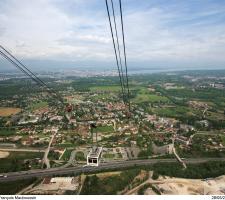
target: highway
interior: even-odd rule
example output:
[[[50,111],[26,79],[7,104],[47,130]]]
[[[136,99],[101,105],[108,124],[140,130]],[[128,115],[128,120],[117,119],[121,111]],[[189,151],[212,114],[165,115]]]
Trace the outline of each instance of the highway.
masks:
[[[0,151],[13,152],[45,152],[45,150],[43,149],[32,149],[26,148],[27,149],[20,148],[22,149],[16,148],[0,148]]]
[[[101,164],[97,167],[84,166],[80,166],[65,168],[60,168],[41,169],[37,169],[33,170],[16,172],[2,173],[0,177],[0,182],[5,182],[19,180],[33,178],[41,178],[53,176],[66,175],[77,175],[83,173],[91,173],[100,172],[106,170],[113,170],[132,167],[139,166],[144,166],[151,165],[157,163],[166,163],[177,162],[177,160],[175,159],[148,159],[144,160],[132,160],[115,162],[103,163]],[[192,164],[202,163],[210,161],[225,161],[225,158],[191,158],[189,159],[185,159],[185,163]]]

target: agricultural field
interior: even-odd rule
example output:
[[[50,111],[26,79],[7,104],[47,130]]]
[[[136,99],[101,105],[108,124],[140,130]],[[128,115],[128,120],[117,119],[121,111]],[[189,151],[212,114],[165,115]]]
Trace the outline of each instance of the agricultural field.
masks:
[[[98,86],[90,87],[90,91],[93,92],[121,92],[121,87],[118,85],[100,85],[102,86]],[[139,90],[145,89],[145,87],[137,85],[130,85],[130,91]]]
[[[173,117],[177,118],[183,115],[193,115],[193,113],[192,113],[190,108],[182,106],[173,106],[175,107],[161,108],[156,108],[152,109],[152,111],[160,116],[167,117]]]
[[[10,182],[4,183],[0,183],[0,194],[3,195],[13,195],[22,190],[23,188],[27,187],[36,181],[36,178],[32,178],[34,179],[21,180]]]
[[[95,87],[90,87],[90,90],[93,92],[117,92],[121,91],[121,90],[120,86],[93,86]]]
[[[61,160],[63,160],[68,161],[71,155],[72,149],[66,149],[64,153],[61,158]]]
[[[0,128],[0,136],[8,136],[6,137],[11,136],[16,134],[16,131],[13,129]]]
[[[71,143],[68,142],[66,143],[57,144],[57,147],[64,148],[68,148],[76,146],[75,145]]]
[[[43,153],[27,152],[10,152],[9,156],[6,158],[4,158],[0,159],[0,172],[18,171],[24,170],[28,168],[27,167],[24,163],[25,160],[38,158],[41,159],[42,159],[43,155]]]
[[[107,126],[98,126],[96,129],[97,132],[108,133],[115,131],[114,130],[113,126],[109,126],[105,125]]]
[[[111,159],[115,157],[115,155],[110,153],[107,153],[103,155],[103,158],[106,158]]]
[[[116,193],[124,189],[127,185],[131,183],[135,177],[139,174],[140,170],[136,169],[131,169],[129,170],[123,171],[119,174],[110,174],[110,176],[100,176],[100,174],[90,176],[86,176],[83,187],[81,193],[82,194],[86,195],[89,194],[95,195],[99,194],[103,195],[107,195],[118,194]],[[101,188],[101,190],[98,189]],[[91,185],[92,187],[89,186]]]
[[[100,93],[96,94],[90,97],[90,99],[95,101],[100,100],[107,100],[113,98],[113,95],[106,93],[108,94],[103,93]]]
[[[74,96],[69,96],[65,97],[66,101],[71,104],[82,103],[84,99],[85,98],[81,95],[72,95]]]
[[[78,151],[77,153],[76,151],[75,160],[78,161],[86,161],[86,159],[83,152],[82,151]]]
[[[0,117],[6,117],[17,114],[17,113],[21,112],[21,109],[20,108],[6,107],[0,107]]]
[[[43,108],[48,106],[48,103],[44,101],[40,101],[42,102],[32,103],[34,104],[30,105],[30,110],[33,111],[38,109]]]
[[[166,96],[179,98],[187,100],[195,100],[206,101],[211,102],[216,104],[220,104],[225,102],[225,95],[221,90],[209,88],[207,89],[187,89],[189,88],[181,89],[176,89],[166,90],[162,88],[161,88],[163,92]]]
[[[137,87],[136,94],[134,98],[133,97],[132,102],[137,103],[142,103],[144,102],[153,103],[162,102],[160,103],[169,102],[169,99],[167,97],[159,95],[154,92],[150,92],[147,88],[143,87]]]
[[[219,120],[225,120],[225,117],[224,113],[214,112],[212,112],[208,111],[207,114],[207,118],[212,120],[216,120],[214,119]]]
[[[167,97],[163,96],[161,96],[154,94],[141,94],[141,93],[137,95],[133,100],[133,102],[138,103],[147,102],[151,103],[162,102],[167,102],[169,101]]]
[[[221,138],[223,146],[225,146],[225,135],[223,136],[221,136]]]

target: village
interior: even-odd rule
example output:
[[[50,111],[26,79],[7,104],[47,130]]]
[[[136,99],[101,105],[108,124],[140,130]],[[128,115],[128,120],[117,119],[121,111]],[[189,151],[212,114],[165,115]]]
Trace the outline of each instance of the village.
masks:
[[[34,92],[30,93],[26,85],[20,86],[22,92],[12,91],[9,98],[1,98],[0,117],[0,157],[6,164],[0,166],[1,173],[13,171],[22,171],[40,169],[60,168],[65,169],[69,167],[86,166],[90,164],[89,159],[94,149],[101,150],[97,156],[99,161],[90,165],[97,166],[106,163],[126,162],[131,160],[160,159],[176,159],[182,168],[187,168],[185,160],[189,158],[223,157],[225,150],[225,133],[224,128],[214,128],[216,124],[212,120],[215,115],[219,121],[224,119],[223,113],[215,103],[195,98],[185,99],[185,104],[180,92],[184,90],[185,94],[190,91],[190,95],[199,88],[199,84],[190,86],[169,82],[159,82],[155,84],[142,82],[136,86],[132,86],[131,111],[127,112],[127,107],[121,100],[118,86],[113,85],[105,86],[74,86],[74,82],[70,80],[56,80],[57,87],[65,89],[59,91],[59,95],[63,98],[63,104],[44,90],[40,90],[35,84],[31,87]],[[59,195],[71,191],[80,193],[85,178],[81,176],[75,177],[44,178],[37,187],[26,188],[22,193],[33,194],[55,194],[57,190]],[[193,79],[183,77],[192,83]],[[213,86],[208,83],[207,90]],[[207,89],[200,86],[201,90]],[[70,109],[68,112],[68,104]]]
[[[198,144],[199,137],[203,137],[202,151],[224,151],[225,147],[220,135],[213,135],[204,139],[204,133],[197,131],[195,127],[181,122],[174,118],[157,116],[156,114],[150,114],[140,107],[134,107],[131,119],[126,117],[124,104],[119,102],[113,92],[109,92],[110,99],[104,98],[105,92],[94,93],[92,92],[77,92],[69,88],[69,90],[61,92],[64,98],[68,103],[73,104],[73,112],[67,113],[61,105],[50,103],[47,100],[47,93],[45,92],[26,98],[26,104],[31,101],[32,106],[19,111],[13,115],[7,116],[4,129],[6,133],[4,136],[0,136],[0,151],[11,151],[15,152],[21,149],[36,150],[44,153],[50,144],[48,152],[52,167],[62,166],[66,164],[72,164],[81,163],[85,164],[87,155],[91,147],[91,142],[90,123],[95,122],[97,127],[95,131],[96,136],[93,142],[99,146],[103,147],[102,162],[109,162],[115,160],[122,160],[157,157],[168,155],[173,155],[173,148],[177,148],[182,154],[189,151]],[[195,101],[189,101],[189,105],[195,109],[209,109],[209,105]],[[2,105],[12,105],[18,101],[19,95],[15,95],[11,101],[2,101]],[[33,162],[36,168],[37,162],[41,165],[44,158],[40,158],[29,161],[31,169]],[[207,128],[208,124],[206,119],[198,122]],[[169,83],[165,87],[172,87]],[[206,132],[210,136],[210,131]]]

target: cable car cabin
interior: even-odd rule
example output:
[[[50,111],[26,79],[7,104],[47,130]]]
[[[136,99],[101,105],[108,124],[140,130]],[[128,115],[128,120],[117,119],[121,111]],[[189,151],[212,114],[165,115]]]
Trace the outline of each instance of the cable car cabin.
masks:
[[[71,112],[73,110],[73,106],[70,104],[66,106],[66,110],[67,112]]]
[[[132,117],[132,113],[128,111],[126,111],[125,114],[128,119],[130,119]]]
[[[87,165],[90,166],[99,166],[102,152],[102,147],[95,147],[91,148],[91,149],[88,155],[87,156]]]

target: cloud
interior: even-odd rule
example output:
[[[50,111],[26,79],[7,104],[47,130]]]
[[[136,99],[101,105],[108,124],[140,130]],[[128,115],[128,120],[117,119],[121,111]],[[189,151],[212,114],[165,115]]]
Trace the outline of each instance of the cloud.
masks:
[[[216,61],[219,60],[224,62],[225,60],[223,55],[225,51],[224,30],[225,32],[225,21],[218,23],[218,16],[214,16],[216,13],[221,15],[222,11],[218,12],[206,12],[204,9],[204,13],[188,13],[178,7],[174,11],[172,10],[165,12],[163,8],[158,7],[157,9],[153,8],[146,11],[132,12],[126,16],[127,28],[128,48],[131,58],[142,60],[164,60],[168,62],[173,61],[191,61],[195,60],[196,61],[200,60],[206,63],[210,60]],[[206,17],[213,16],[215,17],[205,20],[202,16]],[[224,14],[220,18],[224,18]]]
[[[73,60],[88,61],[92,62],[93,60],[101,62],[108,61],[114,62],[114,55],[104,2],[96,0],[41,0],[37,1],[23,0],[2,0],[0,7],[0,38],[1,44],[8,48],[18,56],[27,59]],[[157,61],[163,62],[166,67],[168,64],[179,63],[188,65],[188,63],[206,65],[214,62],[225,64],[225,4],[220,1],[201,0],[197,1],[179,1],[173,0],[169,2],[157,0],[147,1],[123,0],[126,43],[129,62],[145,62],[149,65],[153,65]]]

